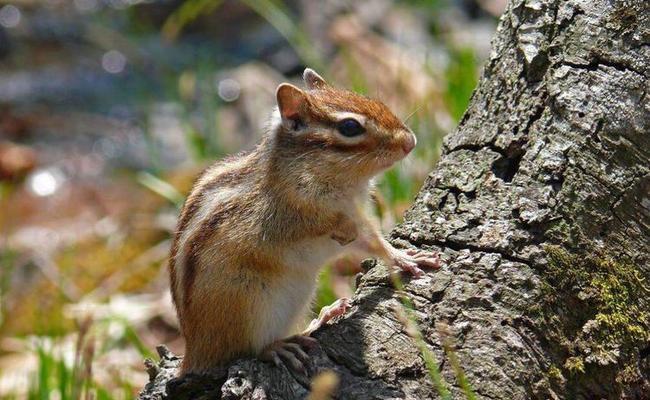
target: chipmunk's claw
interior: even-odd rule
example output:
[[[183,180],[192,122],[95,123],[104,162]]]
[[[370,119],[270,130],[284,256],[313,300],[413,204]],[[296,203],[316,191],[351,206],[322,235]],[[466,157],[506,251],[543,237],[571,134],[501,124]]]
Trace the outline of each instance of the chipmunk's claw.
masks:
[[[260,359],[273,362],[278,367],[284,365],[292,371],[303,375],[307,375],[307,369],[310,359],[307,353],[304,349],[308,351],[313,348],[317,343],[316,339],[301,335],[296,335],[285,339],[277,341],[269,345],[261,354]]]
[[[421,277],[425,272],[419,267],[431,268],[435,269],[440,268],[440,260],[437,253],[416,249],[408,249],[404,251],[399,250],[394,254],[393,259],[394,265],[406,272],[416,277]]]
[[[439,255],[435,252],[431,252],[423,250],[409,249],[406,252],[408,255],[413,257],[415,261],[419,266],[437,269],[440,268],[440,262]]]

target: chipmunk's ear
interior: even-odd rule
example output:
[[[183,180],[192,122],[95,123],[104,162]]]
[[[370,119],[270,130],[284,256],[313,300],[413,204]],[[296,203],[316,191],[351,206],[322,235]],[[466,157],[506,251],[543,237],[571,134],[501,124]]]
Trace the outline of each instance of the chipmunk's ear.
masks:
[[[291,126],[303,124],[308,110],[308,101],[305,93],[297,87],[287,83],[284,83],[278,86],[276,93],[277,102],[280,114],[284,123],[291,122]]]
[[[318,74],[314,70],[310,68],[305,68],[303,75],[303,79],[308,89],[312,90],[313,89],[319,89],[325,86],[327,86],[327,82]]]

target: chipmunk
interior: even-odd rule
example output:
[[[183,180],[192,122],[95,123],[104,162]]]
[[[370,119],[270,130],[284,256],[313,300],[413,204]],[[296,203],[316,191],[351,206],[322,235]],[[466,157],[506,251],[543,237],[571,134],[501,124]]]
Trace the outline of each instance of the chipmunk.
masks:
[[[424,274],[420,267],[438,267],[439,261],[435,253],[417,250],[398,250],[383,238],[375,222],[365,210],[369,202],[369,183],[372,177],[408,155],[416,145],[416,137],[383,103],[330,85],[309,67],[303,75],[307,91],[285,82],[276,88],[277,108],[273,112],[268,133],[253,151],[223,160],[206,169],[196,182],[182,209],[170,256],[170,286],[187,349],[180,373],[199,373],[246,355],[253,355],[304,372],[308,357],[303,347],[313,347],[315,340],[308,335],[334,317],[343,314],[349,306],[347,299],[340,299],[322,312],[301,334],[292,336],[309,311],[319,269],[330,260],[352,250],[375,256],[416,276]]]

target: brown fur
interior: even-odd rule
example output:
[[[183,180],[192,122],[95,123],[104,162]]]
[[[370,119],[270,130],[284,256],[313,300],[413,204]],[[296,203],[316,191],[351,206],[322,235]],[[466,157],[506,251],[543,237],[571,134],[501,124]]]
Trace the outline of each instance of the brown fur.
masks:
[[[356,239],[358,224],[367,224],[364,218],[352,219],[353,210],[341,211],[341,201],[348,201],[365,187],[369,178],[404,155],[400,148],[409,131],[383,103],[347,91],[335,89],[315,79],[312,84],[314,90],[284,89],[282,96],[304,96],[302,105],[293,98],[283,100],[303,114],[308,132],[298,135],[281,126],[266,136],[253,152],[224,160],[207,169],[197,180],[181,212],[169,262],[171,288],[187,347],[182,370],[199,372],[252,352],[257,317],[255,313],[271,294],[266,291],[287,279],[288,274],[301,274],[300,270],[290,272],[283,257],[286,249],[303,240],[330,237],[343,245]],[[336,133],[336,122],[331,115],[335,112],[350,112],[367,116],[366,134],[357,141],[347,141]],[[203,207],[213,206],[208,193],[226,193],[202,221],[195,221]],[[181,238],[190,228],[194,233],[184,241],[181,249]]]
[[[184,232],[188,224],[193,217],[199,207],[199,202],[202,192],[196,188],[197,184],[201,178],[207,171],[207,170],[200,175],[195,184],[191,193],[186,200],[182,208],[176,231],[171,248],[169,260],[170,280],[170,284],[173,302],[177,305],[179,301],[177,286],[177,276],[175,268],[176,259],[181,233]]]
[[[309,91],[311,112],[320,120],[329,120],[328,111],[334,110],[339,111],[346,111],[365,115],[374,121],[381,127],[387,130],[407,129],[405,125],[399,120],[385,104],[376,100],[348,91],[334,88],[330,86],[325,86],[315,90]]]

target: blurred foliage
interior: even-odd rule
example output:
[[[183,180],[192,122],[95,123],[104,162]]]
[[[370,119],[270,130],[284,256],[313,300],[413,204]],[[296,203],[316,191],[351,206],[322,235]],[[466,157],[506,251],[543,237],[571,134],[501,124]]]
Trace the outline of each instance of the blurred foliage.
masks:
[[[291,13],[285,3],[279,0],[239,0],[261,16],[279,32],[289,43],[306,64],[318,69],[322,69],[323,63],[320,55],[316,52],[303,28],[294,22],[301,19]],[[223,0],[187,0],[168,18],[162,29],[163,34],[169,39],[175,39],[185,26],[201,15],[212,11],[223,3]]]
[[[397,316],[404,326],[407,333],[415,343],[422,355],[424,363],[430,378],[437,392],[442,400],[451,400],[452,396],[448,387],[449,385],[440,371],[440,367],[433,353],[429,348],[423,336],[415,315],[415,306],[404,290],[404,285],[399,275],[395,273],[390,275],[393,286],[399,298],[401,308],[397,310]]]
[[[223,3],[223,0],[190,0],[182,3],[174,13],[168,17],[161,30],[164,37],[170,40],[176,39],[182,30],[184,26],[196,19],[202,14],[206,14],[211,12],[216,8]]]
[[[86,320],[77,326],[78,330],[75,341],[73,353],[69,357],[57,350],[56,342],[48,338],[31,338],[31,346],[35,347],[37,366],[27,394],[27,399],[44,400],[55,398],[59,400],[98,399],[131,399],[136,388],[118,374],[114,375],[112,387],[104,387],[94,380],[93,372],[93,365],[95,358],[115,347],[109,340],[104,339],[101,347],[98,346],[102,330],[106,329],[106,323],[92,324],[90,320]],[[128,324],[124,323],[123,339],[138,348],[142,357],[149,357],[153,356],[138,339],[133,330]],[[115,320],[109,324],[116,324]]]
[[[430,9],[436,11],[434,10],[439,10],[442,5],[443,1],[444,2],[448,0],[406,0],[405,3],[408,3],[417,6],[422,6]]]
[[[477,83],[476,65],[477,65],[473,49],[465,48],[462,49],[451,49],[450,53],[450,62],[446,71],[446,79],[447,85],[445,95],[446,103],[453,118],[458,122],[466,110],[470,98]]]
[[[146,171],[141,171],[137,176],[138,182],[155,193],[161,196],[180,209],[182,206],[185,199],[183,195],[172,185],[166,181]]]
[[[316,316],[320,310],[320,309],[331,304],[337,300],[337,296],[333,288],[332,273],[333,274],[331,266],[327,266],[321,270],[319,277],[315,300],[313,309]]]

